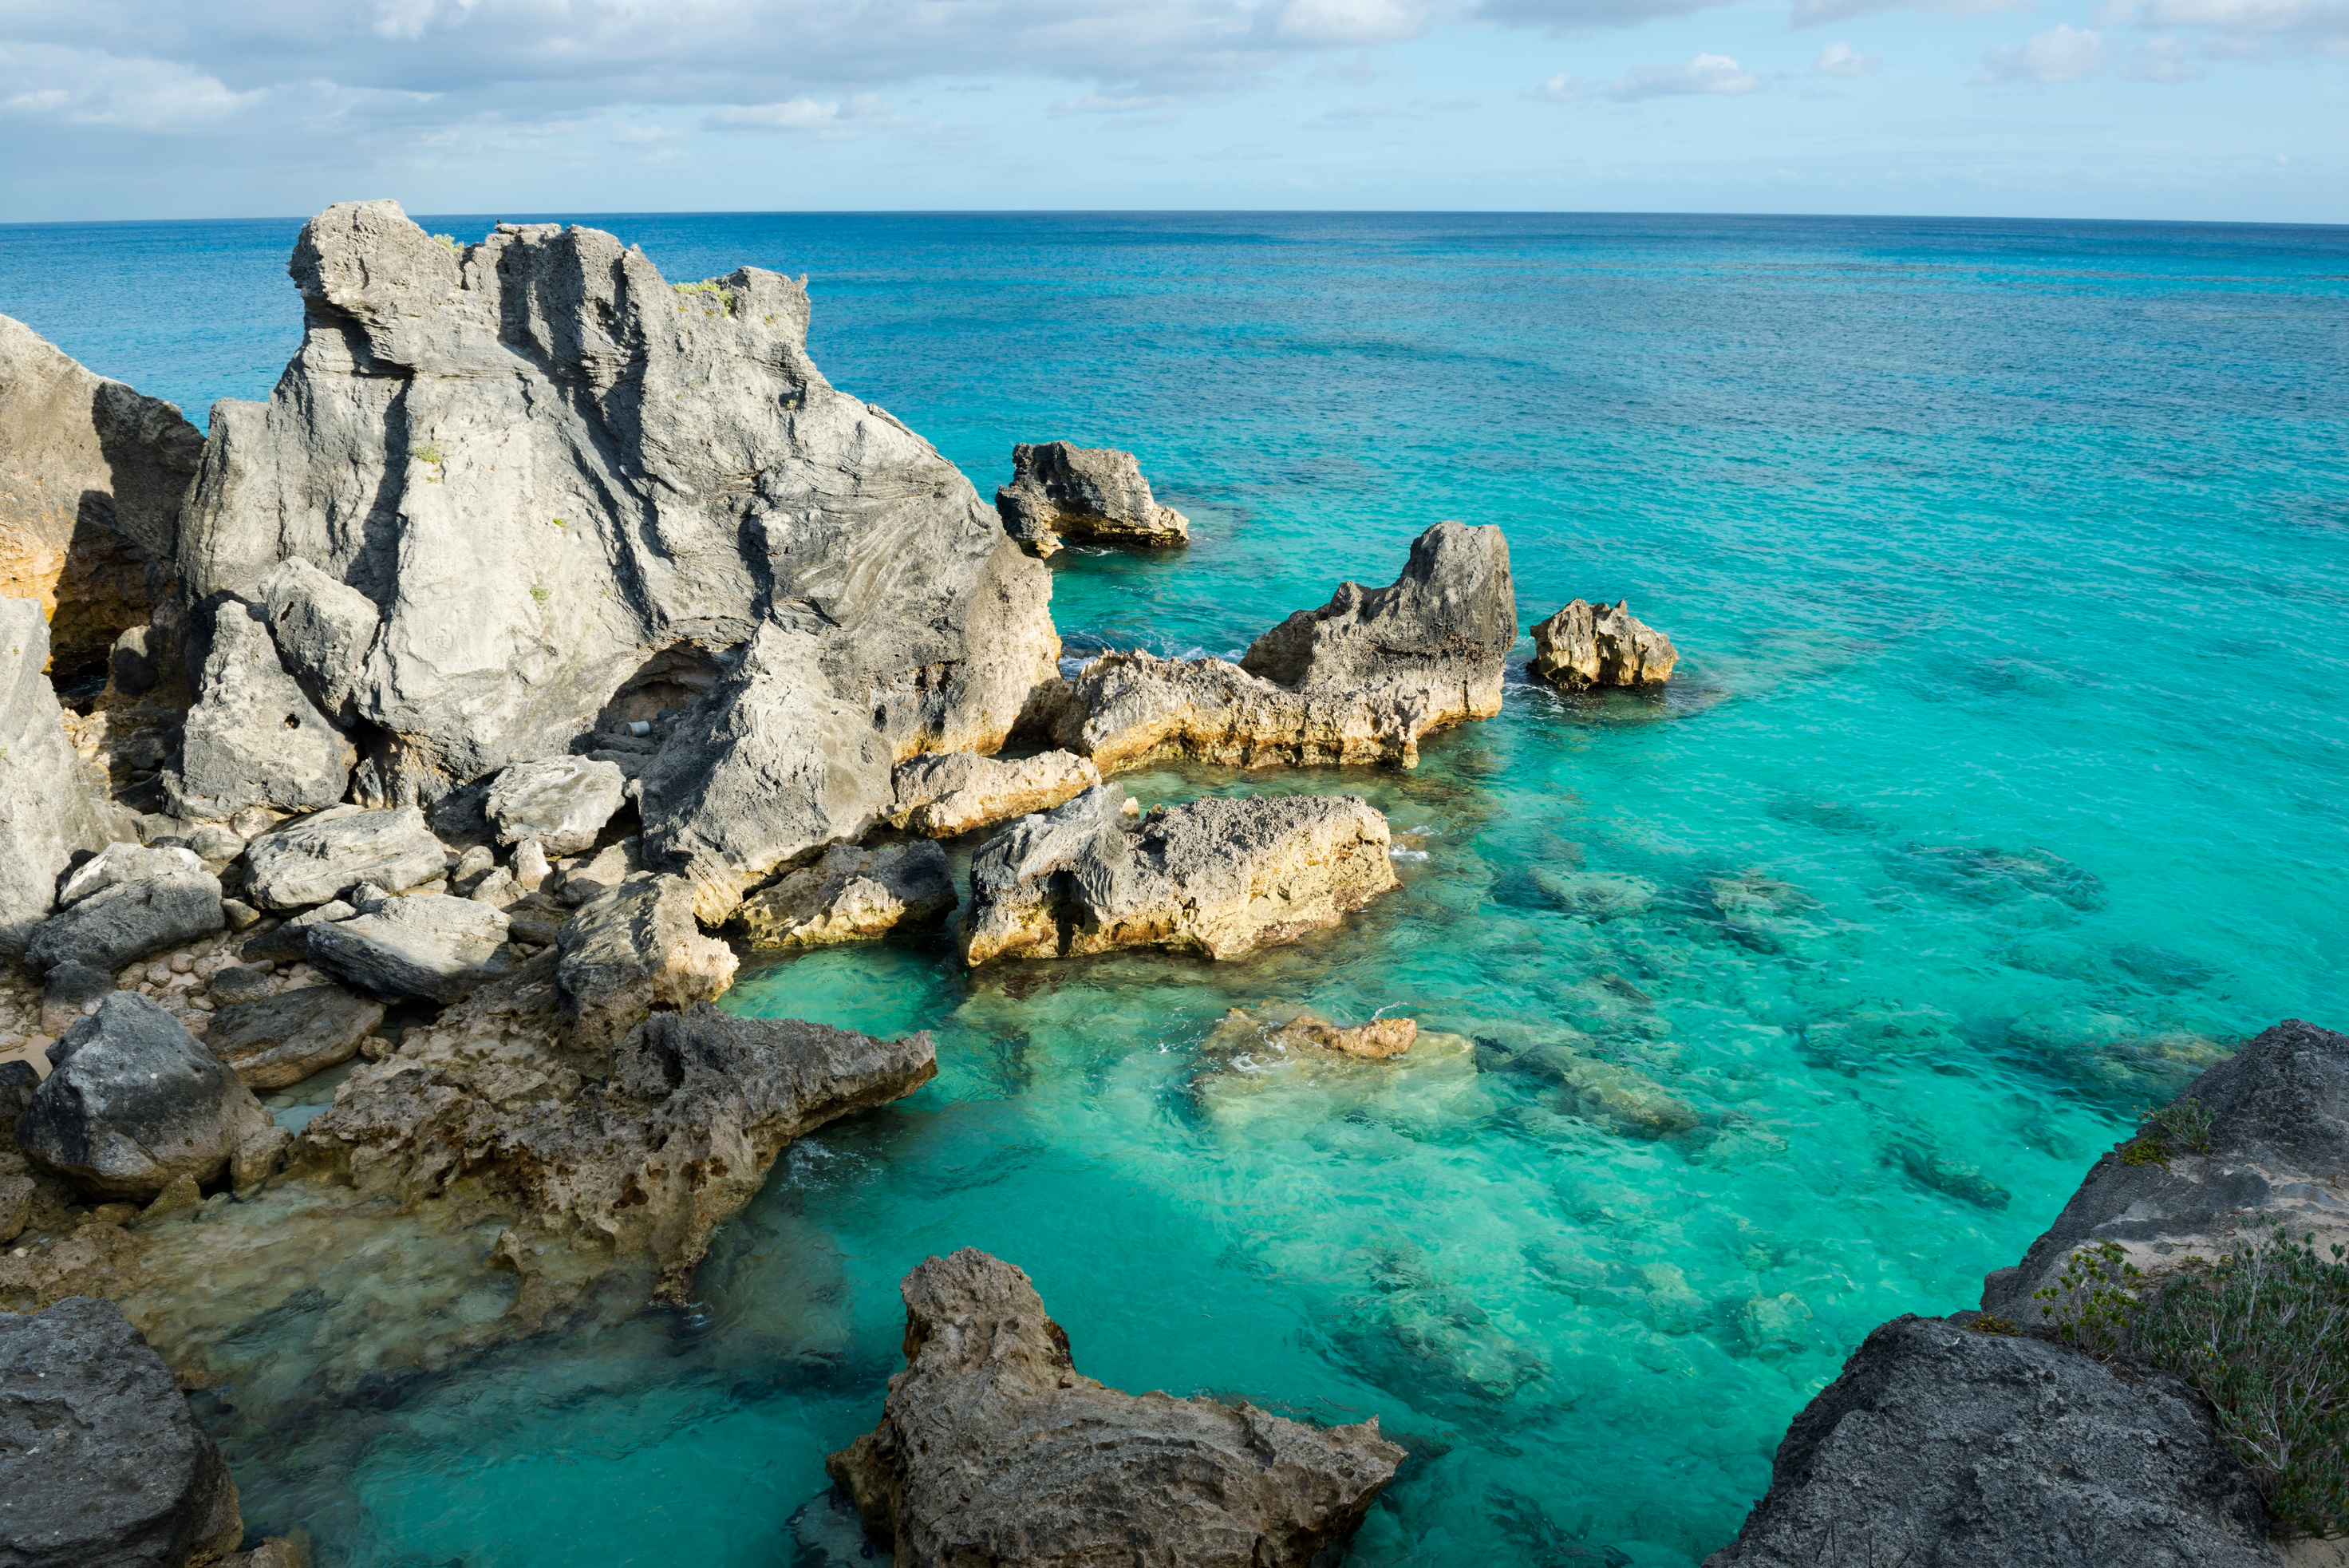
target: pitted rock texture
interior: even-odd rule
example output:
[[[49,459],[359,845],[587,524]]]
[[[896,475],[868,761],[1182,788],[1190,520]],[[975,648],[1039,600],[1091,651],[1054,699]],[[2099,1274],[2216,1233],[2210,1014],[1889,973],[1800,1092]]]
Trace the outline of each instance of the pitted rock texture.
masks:
[[[647,841],[657,860],[743,888],[803,853],[858,834],[887,803],[889,766],[923,750],[997,748],[1057,653],[1045,568],[1022,554],[957,469],[886,412],[832,389],[807,357],[804,285],[753,267],[702,286],[671,288],[643,254],[595,229],[503,224],[480,243],[453,249],[429,237],[389,201],[332,206],[304,227],[290,267],[305,303],[306,340],[266,404],[220,404],[181,537],[186,591],[263,602],[271,571],[295,556],[381,611],[356,675],[350,666],[365,618],[334,638],[285,631],[278,645],[300,680],[325,698],[347,691],[353,734],[366,737],[353,797],[372,805],[431,800],[517,762],[566,754],[606,711],[696,707],[644,784]]]
[[[2207,1406],[2172,1377],[2123,1373],[2046,1340],[1975,1333],[1951,1321],[1903,1316],[1875,1329],[1833,1383],[1797,1417],[1775,1454],[1771,1485],[1732,1544],[1706,1559],[1707,1568],[1864,1568],[1898,1562],[1910,1568],[2251,1568],[2275,1563],[2258,1493],[2208,1428]]]
[[[255,606],[287,666],[297,674],[318,708],[336,724],[347,726],[357,718],[356,700],[380,624],[378,607],[363,594],[323,572],[296,555],[268,569],[254,585]]]
[[[447,869],[447,854],[415,806],[373,811],[347,805],[331,808],[252,841],[247,849],[246,898],[274,909],[301,909],[340,898],[360,884],[395,894],[442,877]]]
[[[920,756],[896,765],[891,820],[894,826],[934,838],[952,837],[1021,815],[1050,809],[1102,782],[1093,763],[1067,751],[1054,751],[1010,763],[966,752]]]
[[[1157,504],[1133,454],[1115,449],[1082,449],[1062,441],[1047,443],[1014,445],[1014,481],[996,493],[996,506],[1007,533],[1040,556],[1050,556],[1066,542],[1094,542],[1162,547],[1187,545],[1189,521],[1176,510]]]
[[[76,678],[102,670],[119,635],[148,621],[173,587],[173,558],[181,510],[201,459],[204,437],[171,405],[93,374],[19,322],[0,315],[0,597],[30,602],[51,626],[56,672]]]
[[[243,809],[260,805],[286,812],[315,811],[342,802],[357,753],[282,662],[264,611],[224,598],[212,612],[208,649],[198,683],[200,699],[188,711],[180,757],[162,773],[165,794],[175,816],[222,820]]]
[[[515,966],[506,948],[509,920],[495,906],[448,895],[425,893],[400,897],[375,895],[346,920],[316,922],[308,928],[307,950],[311,962],[358,989],[382,998],[422,997],[447,1004]]]
[[[63,711],[44,669],[49,660],[50,635],[38,605],[25,597],[0,597],[0,955],[16,956],[55,902],[59,879],[78,851],[101,849],[111,837],[109,816],[63,729]],[[0,328],[16,325],[0,317]]]
[[[583,757],[562,757],[516,764],[499,774],[484,797],[483,811],[496,830],[497,843],[508,846],[535,839],[546,854],[559,857],[591,848],[603,827],[624,803],[626,779],[618,764]]]
[[[2170,1146],[2165,1162],[2126,1163],[2117,1148],[2097,1160],[2073,1198],[2018,1265],[1992,1272],[1984,1282],[1983,1311],[2031,1328],[2043,1320],[2034,1292],[2052,1283],[2073,1251],[2110,1241],[2122,1246],[2131,1262],[2157,1280],[2177,1272],[2189,1256],[2213,1261],[2227,1253],[2230,1241],[2282,1223],[2295,1239],[2313,1234],[2321,1257],[2335,1243],[2349,1244],[2349,1194],[2343,1182],[2349,1167],[2349,1036],[2294,1019],[2264,1031],[2232,1057],[2207,1070],[2184,1091],[2214,1117],[2208,1154]]]
[[[946,853],[932,842],[919,841],[868,851],[851,845],[833,846],[814,865],[787,874],[771,887],[746,899],[736,918],[747,940],[756,946],[810,947],[879,939],[898,928],[936,923],[954,909],[957,895]]]
[[[110,971],[134,961],[222,929],[225,923],[220,880],[209,871],[179,871],[115,884],[73,903],[32,929],[25,949],[24,962],[35,973],[44,973],[67,961]]]
[[[1580,691],[1604,687],[1634,688],[1668,683],[1678,655],[1670,639],[1630,616],[1626,599],[1610,607],[1577,598],[1531,628],[1537,652],[1530,667],[1537,675],[1567,691]]]
[[[1025,1272],[972,1248],[921,1263],[905,1278],[906,1368],[892,1377],[880,1426],[827,1459],[827,1471],[854,1501],[870,1534],[905,1565],[1018,1563],[1029,1568],[1085,1568],[1110,1563],[1178,1568],[1299,1568],[1336,1558],[1405,1452],[1379,1436],[1377,1420],[1323,1429],[1280,1418],[1251,1406],[1121,1393],[1075,1371],[1069,1335],[1051,1319]]]
[[[202,1043],[250,1088],[275,1088],[292,1085],[351,1058],[386,1016],[383,1005],[336,985],[311,985],[220,1006],[214,1013]],[[215,994],[222,981],[214,979]]]
[[[730,987],[739,961],[725,943],[702,934],[694,914],[695,887],[682,877],[641,872],[584,904],[561,929],[557,940],[559,992],[563,1017],[581,1040],[609,1042],[621,1038],[655,1009],[679,1010],[717,998]]]
[[[100,1196],[145,1200],[183,1176],[208,1184],[226,1173],[240,1147],[264,1139],[272,1129],[270,1116],[242,1082],[154,1001],[135,992],[118,992],[102,999],[97,1011],[76,1023],[47,1052],[53,1068],[16,1123],[16,1141],[31,1158]]]
[[[149,848],[129,841],[117,841],[75,868],[64,878],[57,892],[57,905],[63,909],[114,886],[174,874],[200,874],[206,870],[202,859],[191,848],[170,846]]]
[[[542,959],[452,1009],[429,1029],[410,1030],[395,1054],[359,1068],[302,1133],[300,1166],[346,1176],[364,1193],[390,1193],[411,1204],[471,1180],[520,1199],[533,1231],[584,1236],[657,1264],[663,1296],[684,1300],[713,1228],[756,1193],[778,1153],[793,1139],[833,1119],[904,1096],[936,1075],[935,1053],[926,1033],[885,1041],[802,1021],[734,1019],[707,1006],[650,1017],[615,1047],[582,1047],[564,1038],[549,960]]]
[[[1359,797],[1348,795],[1200,800],[1128,819],[1123,789],[1107,784],[1047,813],[1020,819],[985,843],[974,856],[961,940],[965,960],[974,967],[999,957],[1067,957],[1133,947],[1155,947],[1223,959],[1330,925],[1395,885],[1386,820]]]
[[[213,1439],[197,1424],[164,1361],[111,1302],[74,1296],[26,1315],[0,1312],[0,1560],[14,1568],[202,1568],[235,1551],[243,1532],[237,1490]]]

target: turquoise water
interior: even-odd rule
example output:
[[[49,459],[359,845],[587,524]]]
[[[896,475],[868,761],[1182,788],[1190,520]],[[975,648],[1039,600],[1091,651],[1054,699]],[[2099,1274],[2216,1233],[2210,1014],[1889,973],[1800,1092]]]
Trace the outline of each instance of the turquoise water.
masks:
[[[815,354],[830,377],[931,435],[990,494],[1019,439],[1129,445],[1198,537],[1181,556],[1058,556],[1053,613],[1071,646],[1226,652],[1347,577],[1390,580],[1413,534],[1441,516],[1506,528],[1526,622],[1572,596],[1627,596],[1682,652],[1671,695],[1571,702],[1516,679],[1498,718],[1434,740],[1416,773],[1159,771],[1126,781],[1145,802],[1251,790],[1358,790],[1390,814],[1403,886],[1337,931],[1229,965],[1133,956],[957,972],[943,942],[915,940],[746,965],[733,1007],[937,1038],[941,1077],[907,1101],[800,1144],[720,1244],[701,1311],[496,1357],[340,1422],[334,1444],[253,1443],[233,1452],[256,1526],[312,1521],[329,1563],[787,1563],[786,1520],[823,1484],[821,1458],[874,1421],[903,1323],[895,1282],[925,1254],[977,1244],[1028,1269],[1089,1373],[1119,1386],[1236,1395],[1330,1420],[1376,1413],[1414,1454],[1356,1542],[1355,1564],[1692,1563],[1733,1534],[1790,1416],[1882,1318],[1971,1304],[1983,1271],[2013,1260],[2141,1106],[2277,1017],[2349,1023],[2348,866],[2349,231],[1895,220],[1251,217],[662,217],[599,219],[683,278],[752,262],[812,275]],[[294,223],[0,228],[0,304],[104,371],[185,403],[264,393],[297,328],[281,263]],[[1403,1012],[1470,1044],[1380,1064],[1290,1062],[1209,1037],[1228,1007]]]

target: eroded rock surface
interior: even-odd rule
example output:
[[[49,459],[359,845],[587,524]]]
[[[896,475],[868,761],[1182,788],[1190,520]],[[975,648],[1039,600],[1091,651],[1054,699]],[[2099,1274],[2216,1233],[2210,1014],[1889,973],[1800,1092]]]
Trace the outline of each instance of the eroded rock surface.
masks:
[[[1535,674],[1568,691],[1579,691],[1604,687],[1633,688],[1668,683],[1677,655],[1669,639],[1631,617],[1625,599],[1610,607],[1577,598],[1531,628],[1537,652],[1530,667]]]
[[[308,931],[307,949],[311,961],[360,990],[386,998],[421,997],[450,1003],[513,966],[503,949],[508,934],[508,919],[493,905],[442,894],[418,894],[403,897],[378,896],[358,906],[349,919],[313,923]]]
[[[947,857],[935,843],[917,841],[870,851],[848,845],[833,846],[812,866],[792,872],[743,903],[737,918],[747,940],[759,946],[815,946],[875,940],[900,927],[938,922],[955,907],[957,896]]]
[[[998,491],[995,504],[1008,534],[1040,556],[1049,556],[1068,541],[1109,543],[1157,547],[1179,546],[1188,544],[1188,520],[1176,510],[1157,504],[1133,454],[1116,449],[1082,449],[1065,441],[1014,445],[1014,481]]]
[[[1010,763],[966,752],[923,755],[896,765],[891,818],[894,826],[934,838],[952,837],[1021,815],[1050,809],[1102,781],[1093,763],[1067,751],[1054,751]]]
[[[113,836],[103,806],[63,728],[63,711],[45,670],[52,644],[39,606],[27,597],[0,597],[0,955],[16,957],[54,903],[59,880],[77,851],[101,849]],[[0,317],[0,339],[16,324]]]
[[[220,880],[209,873],[179,871],[112,885],[67,907],[32,929],[23,959],[27,968],[40,974],[69,961],[104,971],[119,970],[127,963],[222,929],[225,923]]]
[[[254,838],[247,848],[246,897],[267,909],[298,909],[336,899],[361,884],[396,894],[442,877],[447,869],[447,854],[415,806],[372,811],[347,805],[322,811],[291,826]]]
[[[740,961],[723,942],[703,935],[695,918],[695,887],[682,877],[641,872],[581,906],[557,936],[558,981],[563,1017],[583,1040],[616,1041],[653,1009],[680,1010],[716,998],[729,987]]]
[[[233,599],[221,602],[212,613],[209,647],[198,683],[199,700],[188,711],[179,760],[162,772],[164,789],[175,816],[222,820],[243,809],[261,805],[286,812],[315,811],[342,802],[357,753],[282,662],[264,612]]]
[[[1065,957],[1132,947],[1158,947],[1222,959],[1331,924],[1397,883],[1389,859],[1390,836],[1384,817],[1356,795],[1201,800],[1128,819],[1123,788],[1107,784],[1048,813],[1022,818],[984,844],[973,857],[961,944],[973,967],[998,957]]]
[[[827,1460],[827,1471],[855,1502],[869,1532],[906,1564],[1017,1562],[1033,1568],[1075,1568],[1109,1562],[1184,1565],[1187,1568],[1304,1568],[1343,1546],[1405,1453],[1379,1436],[1377,1421],[1322,1429],[1283,1419],[1251,1406],[1118,1392],[1075,1371],[1070,1342],[1022,1271],[971,1248],[922,1263],[905,1278],[906,1369],[892,1377],[880,1426]]]
[[[1775,1454],[1771,1487],[1732,1544],[1706,1559],[1707,1568],[1845,1568],[1899,1562],[1912,1568],[2247,1568],[2275,1563],[2258,1493],[2210,1433],[2200,1399],[2165,1375],[2122,1375],[2089,1356],[2043,1340],[1974,1333],[1946,1320],[1904,1316],[1875,1329],[1832,1383],[1797,1417]]]
[[[350,1059],[385,1017],[382,1004],[335,985],[312,985],[220,1006],[204,1038],[204,1045],[250,1088],[274,1088],[298,1083],[322,1070]],[[215,994],[222,988],[216,979]]]
[[[585,757],[561,757],[515,764],[499,774],[484,798],[484,812],[496,830],[498,843],[510,846],[534,838],[548,855],[568,855],[592,847],[601,829],[624,803],[626,779],[618,764]]]
[[[201,1568],[234,1551],[243,1532],[235,1486],[212,1438],[197,1424],[168,1366],[111,1302],[72,1296],[29,1315],[0,1312],[0,1559],[15,1568]]]
[[[61,909],[115,886],[170,875],[203,873],[205,865],[193,849],[176,846],[149,848],[136,843],[119,840],[73,869],[59,887],[57,901]]]

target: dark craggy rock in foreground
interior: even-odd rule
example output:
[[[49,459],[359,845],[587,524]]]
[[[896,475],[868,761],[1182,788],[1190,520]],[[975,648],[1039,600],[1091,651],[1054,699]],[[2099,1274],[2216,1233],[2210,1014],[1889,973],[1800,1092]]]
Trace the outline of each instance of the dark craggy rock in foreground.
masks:
[[[197,1425],[164,1362],[111,1303],[73,1296],[29,1316],[0,1312],[0,1561],[14,1568],[197,1568],[233,1552],[243,1533],[237,1490],[213,1439]]]
[[[1065,441],[1014,446],[1014,480],[997,492],[996,505],[1007,533],[1040,556],[1050,556],[1067,541],[1111,543],[1158,547],[1187,545],[1189,522],[1180,512],[1157,504],[1133,454],[1115,449],[1082,449]]]
[[[2266,1518],[2255,1489],[2211,1436],[2206,1405],[2172,1377],[2116,1371],[2088,1356],[2043,1340],[1974,1333],[1945,1320],[1903,1316],[1875,1330],[1832,1384],[1798,1416],[1775,1458],[1772,1485],[1732,1545],[1706,1559],[1706,1568],[2253,1568],[2278,1561],[2266,1545]]]
[[[1105,1563],[1181,1565],[1185,1568],[1305,1568],[1347,1541],[1405,1453],[1379,1436],[1376,1420],[1326,1430],[1202,1398],[1124,1395],[1075,1371],[1069,1341],[1022,1271],[970,1248],[924,1262],[905,1278],[906,1369],[892,1378],[880,1426],[827,1460],[827,1470],[854,1501],[870,1532],[906,1564],[1019,1563],[1031,1568],[1087,1568]]]

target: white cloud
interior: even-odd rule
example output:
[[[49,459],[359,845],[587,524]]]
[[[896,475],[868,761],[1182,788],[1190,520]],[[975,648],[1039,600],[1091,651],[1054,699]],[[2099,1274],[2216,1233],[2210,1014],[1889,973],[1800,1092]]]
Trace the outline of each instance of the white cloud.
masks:
[[[774,103],[722,107],[709,115],[706,122],[709,129],[739,130],[802,131],[833,129],[839,125],[839,102],[821,103],[803,98]]]
[[[1983,55],[1983,68],[1972,78],[1982,85],[2032,84],[2057,84],[2078,80],[2101,69],[2114,55],[2116,47],[2098,31],[2059,24],[2055,28],[2033,36],[2023,45],[1991,48]]]
[[[1658,18],[1687,16],[1707,8],[1736,3],[1736,0],[1480,0],[1474,14],[1480,18],[1506,25],[1544,27],[1554,34],[1576,32],[1595,26],[1632,26]]]
[[[1392,42],[1417,36],[1428,24],[1424,8],[1410,0],[1288,0],[1281,6],[1273,26],[1273,34],[1284,42],[1321,47],[1350,47]]]
[[[171,131],[200,128],[223,121],[258,105],[266,95],[263,90],[233,91],[216,78],[173,61],[111,54],[104,51],[35,44],[0,48],[0,112],[51,118],[75,125],[119,127],[148,131]]]
[[[1794,0],[1790,20],[1795,27],[1820,25],[1861,16],[1903,9],[1928,11],[1946,15],[1966,16],[2031,10],[2035,0]]]
[[[1739,96],[1762,91],[1766,84],[1758,73],[1746,69],[1730,56],[1705,53],[1680,64],[1638,64],[1613,82],[1599,83],[1568,73],[1551,77],[1534,89],[1532,96],[1543,101],[1569,102],[1600,97],[1623,103],[1670,96]]]
[[[2209,35],[2198,51],[2206,57],[2248,57],[2272,45],[2301,52],[2349,54],[2349,0],[2150,0],[2135,13],[2135,22],[2149,30],[2192,29]]]
[[[2118,72],[2126,79],[2165,84],[2178,84],[2200,78],[2207,73],[2192,60],[2192,50],[2186,41],[2172,35],[2163,35],[2142,43]]]
[[[1817,74],[1848,78],[1867,76],[1881,68],[1881,54],[1856,52],[1847,42],[1837,41],[1829,44],[1822,51],[1811,68]]]

